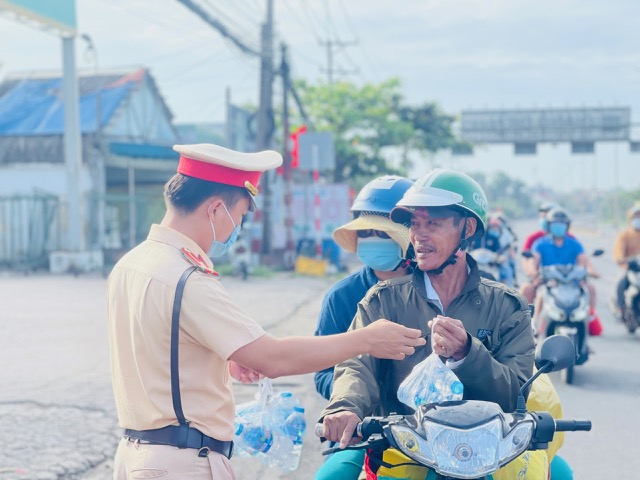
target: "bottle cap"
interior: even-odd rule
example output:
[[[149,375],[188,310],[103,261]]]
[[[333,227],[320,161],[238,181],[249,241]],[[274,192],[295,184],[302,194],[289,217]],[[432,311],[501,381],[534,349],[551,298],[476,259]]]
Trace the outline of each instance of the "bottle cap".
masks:
[[[293,410],[299,412],[304,413],[305,409],[303,407],[299,406],[295,406],[294,405]]]
[[[451,386],[451,391],[455,394],[462,394],[463,392],[463,384],[459,381],[454,381]]]

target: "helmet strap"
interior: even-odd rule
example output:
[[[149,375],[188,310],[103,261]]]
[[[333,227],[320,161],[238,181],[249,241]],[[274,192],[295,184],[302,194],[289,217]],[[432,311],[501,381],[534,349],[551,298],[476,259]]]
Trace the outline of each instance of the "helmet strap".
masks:
[[[442,274],[444,270],[447,266],[455,264],[459,258],[463,256],[465,251],[469,245],[469,239],[465,238],[467,216],[466,212],[463,212],[463,219],[464,221],[463,228],[460,235],[460,241],[458,245],[450,256],[438,267],[434,269],[428,270],[424,273],[438,275]]]

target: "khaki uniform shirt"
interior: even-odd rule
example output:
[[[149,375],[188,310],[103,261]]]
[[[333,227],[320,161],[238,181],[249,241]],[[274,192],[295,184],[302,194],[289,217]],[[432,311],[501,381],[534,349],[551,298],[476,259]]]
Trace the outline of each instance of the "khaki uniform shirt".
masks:
[[[191,264],[182,253],[183,247],[202,258],[209,268],[214,269],[208,257],[192,239],[168,227],[153,224],[147,239],[124,256],[115,266],[109,277],[107,287],[108,321],[113,388],[121,428],[141,430],[154,429],[178,424],[172,404],[170,362],[171,317],[175,291],[180,277]],[[216,276],[196,271],[186,281],[181,307],[179,341],[179,370],[181,399],[185,417],[191,426],[212,437],[225,441],[233,438],[234,400],[227,359],[235,351],[264,335],[264,330],[234,303]]]

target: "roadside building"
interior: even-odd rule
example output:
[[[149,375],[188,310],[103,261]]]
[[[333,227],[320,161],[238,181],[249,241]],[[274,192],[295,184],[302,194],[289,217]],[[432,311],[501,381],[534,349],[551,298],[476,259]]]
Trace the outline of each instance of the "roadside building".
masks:
[[[170,147],[179,142],[179,135],[172,122],[172,115],[149,71],[145,67],[103,71],[99,74],[79,73],[81,147],[83,160],[80,173],[81,213],[84,250],[88,253],[81,265],[68,265],[63,255],[56,255],[65,245],[67,175],[65,167],[63,144],[64,116],[61,73],[52,74],[37,72],[8,75],[0,85],[0,268],[31,269],[51,267],[52,271],[85,270],[102,268],[145,237],[151,223],[160,219],[163,211],[162,186],[175,171],[178,156]]]

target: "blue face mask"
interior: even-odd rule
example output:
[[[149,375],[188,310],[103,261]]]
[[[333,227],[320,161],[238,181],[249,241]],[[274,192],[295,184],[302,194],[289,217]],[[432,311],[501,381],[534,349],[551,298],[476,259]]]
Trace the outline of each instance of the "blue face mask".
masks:
[[[241,229],[241,225],[236,225],[227,208],[223,202],[223,206],[229,217],[234,226],[234,229],[229,237],[226,242],[221,242],[216,239],[216,234],[214,226],[211,218],[209,218],[212,230],[214,235],[214,239],[208,253],[209,257],[215,258],[223,256],[227,251],[230,246],[235,243],[237,239]]]
[[[552,236],[557,238],[565,236],[568,230],[568,226],[566,223],[558,222],[551,222],[549,225],[549,230]]]
[[[539,224],[540,228],[544,231],[547,231],[548,225],[548,224],[547,220],[543,217],[539,219]]]
[[[400,246],[392,239],[383,239],[375,237],[358,238],[357,247],[357,255],[361,262],[374,270],[383,271],[391,271],[395,269],[403,259]]]

